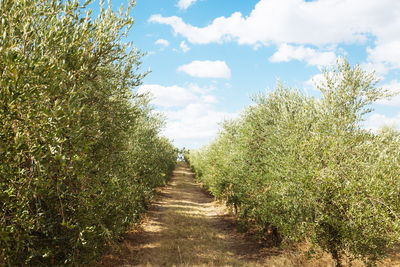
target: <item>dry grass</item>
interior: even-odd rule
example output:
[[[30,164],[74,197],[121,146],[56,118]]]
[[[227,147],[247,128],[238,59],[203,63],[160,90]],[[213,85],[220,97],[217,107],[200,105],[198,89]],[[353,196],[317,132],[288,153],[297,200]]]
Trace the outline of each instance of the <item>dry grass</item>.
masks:
[[[159,199],[152,206],[147,215],[141,228],[133,230],[127,234],[127,238],[118,246],[112,249],[112,253],[103,257],[100,263],[104,266],[277,266],[306,266],[310,267],[323,266],[333,266],[333,262],[328,255],[322,254],[319,259],[307,260],[303,253],[306,249],[306,245],[283,249],[271,247],[267,247],[252,235],[237,232],[234,223],[234,219],[224,207],[214,202],[212,197],[206,194],[194,181],[193,174],[187,165],[181,163],[176,169],[169,185],[161,190]],[[394,255],[381,266],[400,266],[399,254]],[[363,266],[360,262],[352,266]]]

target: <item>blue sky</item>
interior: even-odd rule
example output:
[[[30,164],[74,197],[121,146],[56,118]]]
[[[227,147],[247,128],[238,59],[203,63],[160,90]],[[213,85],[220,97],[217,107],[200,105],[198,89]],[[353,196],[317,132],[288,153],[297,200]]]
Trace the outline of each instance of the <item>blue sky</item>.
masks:
[[[135,22],[128,39],[134,42],[135,46],[147,54],[143,59],[143,70],[151,69],[151,73],[146,77],[138,91],[152,93],[154,109],[164,113],[167,119],[167,124],[164,133],[177,147],[197,148],[208,143],[218,132],[219,124],[222,120],[236,117],[243,108],[251,104],[251,96],[260,91],[274,90],[277,79],[290,87],[302,89],[310,95],[318,96],[319,92],[314,89],[311,80],[317,80],[321,67],[334,63],[337,57],[345,55],[351,64],[360,64],[365,70],[376,70],[381,80],[380,85],[394,91],[400,89],[400,0],[317,0],[313,1],[293,0],[168,0],[138,0],[132,14]],[[375,131],[384,124],[394,125],[400,129],[400,95],[389,101],[382,101],[374,105],[375,111],[366,118],[365,126]],[[119,6],[122,1],[113,1],[113,5]]]

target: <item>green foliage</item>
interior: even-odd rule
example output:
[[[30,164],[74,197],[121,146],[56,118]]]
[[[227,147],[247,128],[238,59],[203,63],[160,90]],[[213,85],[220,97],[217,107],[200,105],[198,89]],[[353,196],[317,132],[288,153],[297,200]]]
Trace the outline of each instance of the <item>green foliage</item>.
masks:
[[[312,244],[330,252],[339,266],[343,255],[360,259],[372,264],[386,255],[387,249],[400,239],[400,134],[394,130],[387,128],[376,134],[364,130],[361,124],[363,116],[370,111],[369,105],[378,99],[389,95],[386,91],[376,88],[374,76],[363,71],[357,66],[353,68],[342,58],[335,68],[324,70],[325,80],[317,86],[322,93],[321,100],[305,96],[301,92],[287,89],[278,83],[278,88],[268,95],[260,94],[254,98],[255,104],[246,109],[238,120],[225,123],[219,136],[208,146],[189,154],[189,161],[199,178],[217,198],[223,199],[237,210],[239,220],[254,223],[262,233],[271,226],[276,227],[286,242],[308,239]]]
[[[162,121],[149,110],[146,97],[132,94],[131,90],[139,84],[144,75],[137,73],[141,54],[134,47],[121,43],[134,20],[128,15],[135,2],[130,3],[128,8],[114,13],[110,6],[105,10],[102,3],[98,18],[92,19],[87,7],[92,2],[35,0],[14,1],[10,0],[0,0],[0,230],[0,265],[50,265],[83,264],[95,258],[109,242],[120,237],[132,222],[136,222],[152,195],[155,187],[164,184],[173,169],[177,155],[175,148],[166,139],[158,136]]]

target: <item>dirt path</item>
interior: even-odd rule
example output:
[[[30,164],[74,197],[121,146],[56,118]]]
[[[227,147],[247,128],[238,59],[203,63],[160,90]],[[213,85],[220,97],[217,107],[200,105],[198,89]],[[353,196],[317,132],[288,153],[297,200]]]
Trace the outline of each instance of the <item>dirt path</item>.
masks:
[[[297,249],[281,249],[274,247],[269,247],[262,243],[254,236],[237,232],[231,215],[226,211],[224,207],[215,203],[213,197],[209,196],[194,180],[194,175],[186,164],[179,163],[168,186],[162,188],[157,201],[153,203],[140,229],[135,229],[128,233],[126,239],[111,253],[103,257],[98,265],[106,267],[111,266],[242,266],[264,266],[279,267],[304,266],[308,267],[327,266],[333,266],[333,261],[329,255],[323,254],[319,259],[307,260],[301,247]],[[400,266],[400,255],[396,253],[379,266]],[[361,262],[354,262],[352,266],[357,267],[364,266]]]
[[[162,188],[158,198],[152,205],[140,229],[133,230],[127,234],[126,239],[111,253],[102,258],[100,265],[105,266],[234,266],[269,266],[274,267],[289,266],[305,266],[309,267],[324,266],[334,266],[330,256],[322,255],[322,257],[311,261],[306,259],[303,249],[282,249],[266,246],[253,236],[237,232],[232,216],[228,214],[224,207],[215,203],[213,197],[209,196],[194,180],[194,175],[186,164],[179,163],[168,186]],[[378,266],[400,266],[400,257],[397,253]],[[355,262],[354,267],[364,266],[363,264]]]
[[[190,170],[187,165],[180,163],[176,169],[168,186],[162,189],[159,199],[153,204],[141,229],[128,234],[127,238],[123,243],[118,254],[108,255],[103,258],[103,266],[264,266],[263,258],[280,254],[277,248],[266,249],[256,241],[237,232],[231,220],[222,207],[214,203],[214,199],[205,193],[194,180],[194,175]]]

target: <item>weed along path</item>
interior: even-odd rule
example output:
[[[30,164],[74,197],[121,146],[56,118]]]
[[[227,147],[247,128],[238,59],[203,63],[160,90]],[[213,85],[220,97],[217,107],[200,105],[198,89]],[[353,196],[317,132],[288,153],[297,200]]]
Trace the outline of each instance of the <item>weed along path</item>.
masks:
[[[275,248],[264,250],[262,246],[254,240],[250,240],[236,231],[234,226],[221,206],[215,205],[213,197],[206,194],[194,180],[194,175],[186,164],[179,163],[168,186],[162,189],[158,200],[153,203],[141,228],[141,229],[130,232],[117,251],[104,257],[102,261],[103,266],[265,266],[264,256],[273,256],[279,250]]]

